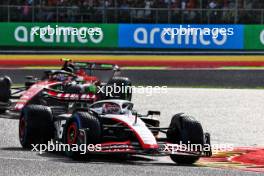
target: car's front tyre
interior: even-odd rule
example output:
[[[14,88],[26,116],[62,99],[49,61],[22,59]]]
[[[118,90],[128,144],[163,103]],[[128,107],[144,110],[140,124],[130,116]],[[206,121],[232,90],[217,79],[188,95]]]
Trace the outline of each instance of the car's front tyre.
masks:
[[[64,143],[67,144],[72,147],[75,146],[79,146],[85,144],[87,148],[87,145],[92,144],[95,146],[96,144],[100,143],[101,135],[101,126],[99,120],[95,117],[87,112],[75,112],[72,116],[72,117],[67,123],[65,127],[64,134]],[[65,154],[69,157],[73,158],[74,159],[80,159],[83,155],[80,153],[87,153],[87,151],[73,151],[70,149],[65,151]],[[81,139],[84,137],[80,135],[80,129],[87,130],[85,139]]]
[[[204,144],[204,136],[203,129],[200,123],[189,116],[181,114],[177,114],[173,116],[173,117],[170,124],[169,129],[167,132],[167,136],[168,142],[175,144],[183,144],[191,146],[193,144],[197,146],[199,146],[199,151],[194,151],[197,152],[201,152]],[[169,156],[172,160],[178,164],[192,164],[199,160],[200,156],[198,155],[189,155],[173,154]]]
[[[51,110],[47,107],[39,105],[29,105],[24,108],[20,116],[19,123],[19,140],[22,147],[27,149],[31,149],[33,144],[47,144],[52,138],[54,134],[53,118]]]

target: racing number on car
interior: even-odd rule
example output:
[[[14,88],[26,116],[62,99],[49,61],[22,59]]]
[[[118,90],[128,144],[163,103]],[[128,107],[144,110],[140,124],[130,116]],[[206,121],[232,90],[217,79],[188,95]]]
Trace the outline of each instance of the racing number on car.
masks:
[[[61,120],[63,121],[57,121],[56,125],[57,131],[57,135],[59,139],[62,139],[63,135],[64,127],[66,123],[66,120]]]

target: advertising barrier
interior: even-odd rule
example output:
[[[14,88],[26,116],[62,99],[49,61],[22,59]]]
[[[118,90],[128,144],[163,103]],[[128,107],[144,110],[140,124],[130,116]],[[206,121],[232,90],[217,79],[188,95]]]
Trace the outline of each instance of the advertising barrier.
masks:
[[[5,46],[24,47],[28,46],[35,47],[81,47],[102,48],[100,47],[109,48],[113,48],[117,47],[118,42],[118,38],[117,34],[118,26],[117,24],[91,24],[57,23],[0,23],[0,46]],[[48,27],[55,30],[50,33],[41,29],[47,29]],[[64,30],[71,28],[76,30],[66,31],[66,33],[60,32],[62,28]],[[95,29],[101,29],[97,31],[92,31]]]
[[[0,46],[7,47],[28,48],[26,47],[51,48],[55,49],[60,47],[67,48],[107,48],[111,49],[126,48],[133,49],[142,48],[159,50],[160,49],[195,49],[218,50],[264,50],[264,25],[205,25],[185,24],[181,25],[175,24],[112,24],[72,23],[0,23]],[[75,33],[60,34],[54,33],[46,33],[41,36],[41,29],[44,29],[48,27],[55,30],[65,28],[76,29]],[[85,32],[87,33],[81,33],[80,31]],[[90,33],[91,30],[95,32]]]
[[[166,25],[158,24],[160,25],[144,24],[119,24],[119,47],[124,48],[164,48],[187,49],[243,49],[243,25]]]
[[[245,25],[244,29],[245,33],[244,34],[245,42],[244,49],[253,50],[263,50],[264,48],[264,25]]]

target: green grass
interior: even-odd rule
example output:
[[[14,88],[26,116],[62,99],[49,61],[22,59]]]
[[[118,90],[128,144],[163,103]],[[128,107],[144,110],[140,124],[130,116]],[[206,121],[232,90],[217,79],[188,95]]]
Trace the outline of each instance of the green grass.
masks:
[[[264,67],[246,67],[248,66],[242,67],[230,67],[232,66],[228,67],[229,66],[225,67],[221,67],[217,69],[224,70],[264,70]]]

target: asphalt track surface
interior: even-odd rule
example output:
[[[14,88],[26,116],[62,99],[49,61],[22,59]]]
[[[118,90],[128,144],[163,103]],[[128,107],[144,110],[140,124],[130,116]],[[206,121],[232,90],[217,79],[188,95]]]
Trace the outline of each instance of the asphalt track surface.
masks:
[[[130,78],[134,85],[150,85],[154,86],[159,85],[173,86],[184,87],[223,87],[242,88],[253,88],[264,87],[264,79],[263,81],[264,73],[264,69],[256,70],[228,70],[206,69],[187,69],[179,70],[181,69],[171,70],[132,70],[122,70],[121,75]],[[0,76],[8,75],[12,79],[14,83],[22,83],[26,81],[25,76],[31,75],[40,78],[43,76],[44,71],[49,69],[16,69],[12,68],[8,69],[3,69],[3,67],[0,71]]]
[[[166,94],[153,94],[151,97],[144,94],[135,94],[133,98],[135,105],[135,109],[143,113],[149,110],[161,110],[161,125],[164,126],[168,125],[172,115],[178,112],[185,112],[192,115],[202,122],[205,129],[211,133],[213,144],[223,144],[228,143],[237,146],[264,146],[263,130],[264,118],[263,119],[264,109],[264,95],[263,90],[252,90],[246,89],[242,90],[236,89],[190,89],[170,88]],[[3,176],[9,175],[13,176],[24,175],[42,175],[63,175],[67,176],[90,175],[96,176],[103,175],[131,176],[142,175],[146,175],[160,176],[167,175],[192,176],[196,175],[205,176],[215,176],[219,175],[223,176],[258,175],[262,173],[248,172],[232,169],[221,169],[205,167],[201,167],[196,165],[190,166],[178,166],[171,161],[168,157],[157,157],[159,158],[137,156],[129,158],[119,158],[114,156],[94,158],[95,159],[80,161],[74,161],[58,153],[45,153],[41,155],[37,153],[23,150],[20,145],[18,139],[18,121],[15,119],[9,119],[5,116],[0,116],[0,175]]]

